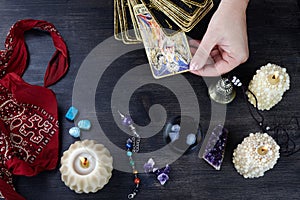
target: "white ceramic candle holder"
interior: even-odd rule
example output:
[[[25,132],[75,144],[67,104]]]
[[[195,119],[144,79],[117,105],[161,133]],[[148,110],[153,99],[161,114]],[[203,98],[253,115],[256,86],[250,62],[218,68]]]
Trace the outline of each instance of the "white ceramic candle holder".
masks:
[[[268,63],[267,65],[263,66],[258,70],[256,71],[256,75],[254,75],[253,79],[250,81],[248,89],[256,96],[257,100],[258,110],[269,110],[274,106],[281,101],[284,92],[288,90],[290,85],[290,78],[286,71],[286,69],[281,67],[277,65]],[[256,101],[253,95],[249,92],[247,94],[250,102],[256,107]]]
[[[83,193],[96,192],[104,187],[108,182],[112,174],[113,166],[112,167],[113,160],[111,156],[109,151],[101,144],[97,144],[94,140],[85,140],[83,141],[78,141],[71,145],[68,150],[64,152],[61,161],[61,165],[60,169],[62,182],[72,190],[73,190],[77,193]]]

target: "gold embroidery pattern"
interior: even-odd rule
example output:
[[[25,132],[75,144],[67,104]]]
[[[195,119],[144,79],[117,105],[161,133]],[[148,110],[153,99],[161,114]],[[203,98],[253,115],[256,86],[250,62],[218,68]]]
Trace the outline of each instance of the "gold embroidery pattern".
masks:
[[[58,120],[53,117],[46,111],[37,106],[29,104],[19,104],[10,92],[4,87],[0,85],[0,118],[4,123],[5,128],[9,133],[11,144],[15,151],[14,154],[16,156],[20,159],[33,163],[38,155],[42,152],[43,148],[50,142],[54,134],[58,132]],[[0,143],[0,147],[2,146]]]
[[[28,119],[29,125],[25,123],[20,127],[19,131],[23,136],[27,137],[28,135],[32,135],[29,140],[35,143],[38,144],[42,141],[44,137],[42,132],[48,134],[50,129],[52,128],[52,126],[50,122],[46,120],[47,121],[42,122],[43,120],[43,118],[36,114],[33,115],[35,116],[33,116]]]
[[[11,158],[11,151],[9,148],[9,139],[7,136],[7,134],[4,134],[0,129],[0,179],[4,180],[7,183],[13,187],[12,176],[12,174],[5,168],[5,164],[7,160]],[[1,190],[0,193],[0,198],[2,194],[1,195]]]

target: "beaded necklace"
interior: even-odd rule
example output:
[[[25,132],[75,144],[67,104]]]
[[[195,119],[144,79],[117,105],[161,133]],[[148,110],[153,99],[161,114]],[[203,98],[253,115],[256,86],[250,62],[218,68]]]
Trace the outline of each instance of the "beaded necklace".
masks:
[[[134,176],[134,187],[132,191],[133,192],[128,195],[128,199],[133,199],[137,194],[139,190],[140,180],[140,179],[138,176],[138,171],[135,166],[135,163],[133,159],[133,153],[137,153],[139,152],[140,136],[136,131],[136,129],[133,124],[133,122],[130,116],[129,115],[125,115],[118,111],[122,121],[122,124],[130,129],[130,130],[133,134],[133,136],[127,140],[126,145],[127,150],[126,155],[128,156],[130,165],[132,168],[132,172]]]

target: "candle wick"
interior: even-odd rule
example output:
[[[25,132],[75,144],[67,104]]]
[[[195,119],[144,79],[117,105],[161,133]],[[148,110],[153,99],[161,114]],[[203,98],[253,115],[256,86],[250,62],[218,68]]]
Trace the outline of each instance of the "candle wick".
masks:
[[[80,159],[82,167],[88,167],[89,163],[88,159],[85,157],[83,157]]]

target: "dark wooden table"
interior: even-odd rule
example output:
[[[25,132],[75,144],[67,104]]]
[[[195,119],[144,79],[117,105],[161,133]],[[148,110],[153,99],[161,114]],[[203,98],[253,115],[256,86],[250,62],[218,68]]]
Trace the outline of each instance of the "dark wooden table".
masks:
[[[300,152],[290,157],[281,157],[273,170],[266,173],[264,177],[256,179],[245,179],[237,173],[232,163],[232,154],[237,145],[251,132],[259,131],[258,127],[250,115],[243,99],[242,93],[238,90],[236,99],[228,105],[225,125],[230,131],[229,138],[221,171],[216,171],[203,160],[198,158],[199,147],[180,158],[171,164],[172,169],[170,181],[164,186],[160,186],[154,177],[145,174],[141,175],[142,182],[141,191],[135,199],[300,199]],[[113,35],[113,1],[106,1],[92,0],[82,1],[34,0],[12,1],[0,0],[0,40],[4,41],[10,26],[18,20],[28,18],[47,20],[55,25],[66,41],[70,54],[70,69],[66,76],[58,83],[50,88],[57,94],[61,131],[61,147],[60,156],[76,140],[69,135],[67,130],[75,125],[63,118],[67,110],[72,104],[72,92],[77,73],[84,59],[97,45]],[[270,62],[286,67],[291,79],[291,88],[286,93],[282,101],[270,111],[264,112],[267,124],[271,126],[277,122],[286,123],[291,116],[299,115],[300,107],[299,102],[300,90],[300,15],[299,0],[265,0],[263,1],[251,1],[248,8],[248,28],[250,55],[249,60],[231,72],[230,75],[237,75],[246,85],[250,81],[258,68]],[[43,199],[126,199],[132,185],[132,178],[131,174],[115,170],[109,183],[101,190],[95,194],[77,194],[64,185],[60,178],[59,165],[56,170],[44,172],[34,177],[16,177],[15,182],[16,190],[28,200]],[[95,97],[97,116],[104,131],[109,131],[111,140],[122,149],[127,136],[118,128],[113,120],[111,112],[110,97],[113,86],[122,75],[137,65],[147,62],[143,49],[131,52],[122,56],[109,66],[100,80]],[[130,112],[134,120],[140,125],[146,125],[149,121],[148,116],[140,100],[141,94],[151,97],[151,103],[161,104],[165,107],[169,118],[180,113],[180,108],[175,96],[168,89],[152,83],[146,87],[141,87],[135,92],[130,101]],[[26,39],[30,53],[30,60],[29,67],[24,76],[25,80],[32,84],[42,85],[44,72],[54,49],[49,35],[35,31],[31,31],[26,34]],[[188,73],[184,75],[194,89],[198,99],[201,113],[201,125],[206,133],[211,117],[210,101],[207,94],[207,87],[202,78]],[[141,151],[150,152],[163,145],[161,130],[155,137],[143,140]],[[300,145],[298,131],[297,144]],[[148,68],[144,73],[149,73]]]

